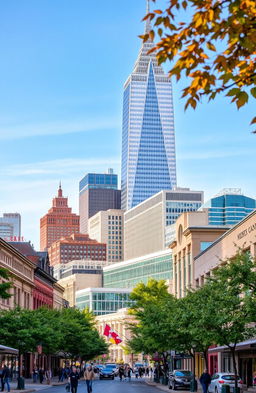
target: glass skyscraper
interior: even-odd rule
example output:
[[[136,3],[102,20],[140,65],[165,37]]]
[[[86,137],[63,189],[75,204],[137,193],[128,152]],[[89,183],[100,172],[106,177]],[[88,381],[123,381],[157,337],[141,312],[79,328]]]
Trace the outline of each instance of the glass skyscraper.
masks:
[[[176,166],[175,143],[174,120],[171,79],[164,73],[163,68],[157,64],[157,60],[154,53],[148,54],[148,52],[155,44],[149,40],[142,45],[142,46],[132,74],[128,78],[124,86],[123,111],[122,147],[121,198],[121,203],[122,209],[127,210],[133,207],[161,190],[169,190],[176,186]],[[150,25],[147,21],[145,32],[150,31]]]
[[[105,211],[111,209],[120,209],[121,205],[121,191],[117,189],[118,187],[118,176],[114,174],[112,169],[110,168],[106,174],[101,174],[89,173],[80,181],[79,186],[79,204],[80,226],[80,233],[88,233],[88,222],[89,218],[93,216],[100,211]]]
[[[256,200],[252,198],[243,195],[240,189],[223,189],[219,194],[214,197],[201,207],[200,210],[206,208],[208,209],[209,225],[235,225],[254,210],[256,209]]]

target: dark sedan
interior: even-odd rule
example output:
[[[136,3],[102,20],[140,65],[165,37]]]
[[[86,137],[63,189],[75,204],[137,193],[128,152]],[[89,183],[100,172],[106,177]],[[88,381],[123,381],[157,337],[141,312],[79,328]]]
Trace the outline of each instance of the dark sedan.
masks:
[[[115,373],[113,368],[111,367],[106,367],[101,370],[100,370],[99,374],[99,378],[100,380],[105,379],[109,379],[114,380],[115,376]]]
[[[171,389],[175,390],[179,387],[185,389],[190,389],[190,384],[193,379],[193,375],[191,371],[183,370],[175,370],[169,373],[168,381],[168,385],[169,389]]]

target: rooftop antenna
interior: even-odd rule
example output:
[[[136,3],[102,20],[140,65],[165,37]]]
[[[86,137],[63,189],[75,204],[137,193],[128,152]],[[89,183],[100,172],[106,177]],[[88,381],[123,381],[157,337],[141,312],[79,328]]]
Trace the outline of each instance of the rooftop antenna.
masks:
[[[148,34],[151,30],[151,23],[150,19],[147,19],[146,21],[145,30],[145,34]],[[150,11],[150,0],[146,0],[146,16]]]

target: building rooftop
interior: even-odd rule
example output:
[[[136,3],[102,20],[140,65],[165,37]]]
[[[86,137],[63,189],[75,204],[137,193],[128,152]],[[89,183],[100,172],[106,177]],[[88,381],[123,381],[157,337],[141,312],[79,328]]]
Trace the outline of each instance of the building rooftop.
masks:
[[[116,262],[110,265],[106,266],[103,267],[103,271],[109,271],[113,270],[127,266],[147,260],[151,259],[168,255],[172,255],[171,254],[170,248],[165,250],[154,253],[149,254],[134,258],[124,261],[120,262]]]
[[[84,294],[84,292],[88,292],[97,293],[99,292],[104,293],[130,293],[132,292],[132,288],[103,288],[105,287],[93,288],[89,287],[89,288],[84,289],[77,291],[76,290],[76,295]]]
[[[242,224],[248,220],[255,215],[255,220],[256,218],[256,210],[255,210],[249,214],[243,219],[233,226],[222,235],[214,241],[213,242],[211,245],[201,252],[194,258],[195,260],[205,253],[211,248],[218,243],[224,238],[234,231],[235,230]],[[256,227],[256,222],[255,225]]]

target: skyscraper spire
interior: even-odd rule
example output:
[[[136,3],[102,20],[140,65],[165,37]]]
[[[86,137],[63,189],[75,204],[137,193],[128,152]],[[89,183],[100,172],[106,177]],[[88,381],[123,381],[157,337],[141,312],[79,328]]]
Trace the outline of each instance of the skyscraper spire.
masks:
[[[150,51],[154,48],[154,42],[150,38],[143,42],[133,71],[125,83],[124,88],[122,156],[122,176],[121,180],[122,188],[122,209],[128,210],[160,191],[172,189],[176,186],[176,164],[174,123],[171,80],[164,72],[162,66],[158,64],[155,52]],[[145,35],[152,31],[151,22],[148,18],[145,22]],[[150,0],[146,0],[146,13],[150,13]]]
[[[149,0],[146,0],[146,13],[149,13],[150,11],[150,7]]]
[[[63,195],[62,194],[61,181],[59,183],[58,196],[58,197],[62,197]]]
[[[150,19],[148,19],[146,20],[145,29],[145,34],[148,34],[151,30],[151,23]],[[146,0],[146,16],[150,11],[150,0]]]

